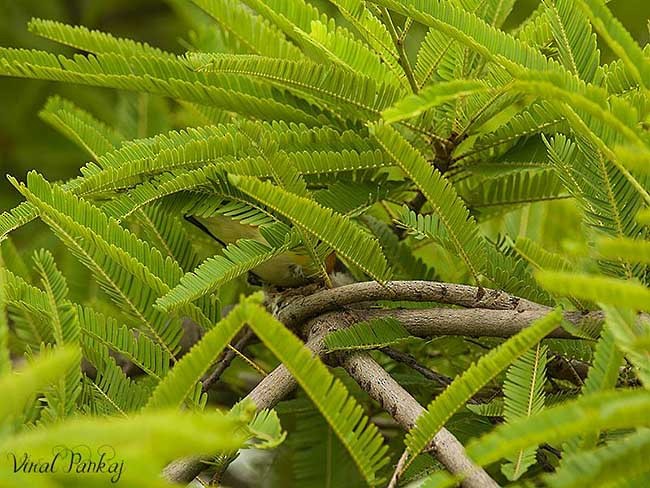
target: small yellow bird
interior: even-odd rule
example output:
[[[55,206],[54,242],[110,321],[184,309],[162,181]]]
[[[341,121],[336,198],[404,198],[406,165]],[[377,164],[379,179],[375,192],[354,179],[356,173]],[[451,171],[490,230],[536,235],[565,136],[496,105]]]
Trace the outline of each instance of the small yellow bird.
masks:
[[[306,285],[320,279],[318,267],[307,253],[290,251],[275,257],[255,268],[251,272],[253,278],[257,278],[261,283],[284,288],[292,288]],[[235,242],[240,239],[251,239],[267,244],[257,226],[244,224],[224,216],[217,215],[209,218],[202,218],[194,216],[186,216],[186,220],[202,230],[222,245],[226,246]],[[325,268],[328,274],[332,273],[337,259],[333,251],[325,260]]]

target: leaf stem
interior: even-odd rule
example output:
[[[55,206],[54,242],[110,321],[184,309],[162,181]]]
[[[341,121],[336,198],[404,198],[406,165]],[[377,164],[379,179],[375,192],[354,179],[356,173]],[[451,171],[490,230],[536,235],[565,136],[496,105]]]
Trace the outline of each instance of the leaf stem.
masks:
[[[383,7],[381,10],[383,16],[386,21],[387,28],[396,46],[399,56],[399,63],[402,67],[412,89],[413,93],[418,93],[419,89],[404,46],[404,39],[398,34],[387,7]]]

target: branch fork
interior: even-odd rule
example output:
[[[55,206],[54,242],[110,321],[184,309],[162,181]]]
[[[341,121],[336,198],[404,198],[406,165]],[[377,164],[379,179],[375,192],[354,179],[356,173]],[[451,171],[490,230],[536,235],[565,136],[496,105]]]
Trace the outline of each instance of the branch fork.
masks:
[[[551,311],[549,307],[500,291],[466,285],[423,281],[393,281],[382,285],[375,282],[363,282],[317,291],[312,287],[267,295],[267,306],[281,322],[304,337],[308,348],[321,358],[326,356],[324,337],[330,332],[366,320],[389,316],[400,320],[410,333],[417,336],[457,335],[475,337],[510,337]],[[338,361],[366,392],[382,406],[404,430],[409,430],[424,411],[423,407],[376,362],[366,353],[337,354]],[[452,474],[462,476],[465,488],[494,487],[499,486],[483,469],[475,465],[467,456],[463,446],[450,431],[443,428],[437,433],[428,449]],[[247,396],[261,409],[272,408],[296,387],[296,382],[284,366],[280,365],[263,379]],[[206,467],[199,456],[175,461],[166,467],[163,474],[170,482],[189,483]],[[374,301],[394,301],[435,302],[464,308],[449,308],[384,310],[372,308]],[[567,312],[565,318],[578,327],[586,322],[602,322],[603,317],[601,312]],[[571,339],[570,333],[558,328],[550,336]]]

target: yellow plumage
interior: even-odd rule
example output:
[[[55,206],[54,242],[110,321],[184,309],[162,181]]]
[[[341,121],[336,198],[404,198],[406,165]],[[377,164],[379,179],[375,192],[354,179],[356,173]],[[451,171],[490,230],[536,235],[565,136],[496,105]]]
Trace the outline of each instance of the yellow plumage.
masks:
[[[263,282],[280,287],[297,287],[310,283],[316,277],[317,269],[308,255],[296,252],[286,252],[268,261],[252,270]],[[255,240],[266,243],[257,226],[242,224],[227,217],[221,216],[216,216],[208,218],[192,218],[205,230],[223,245],[229,245],[242,238]],[[330,272],[334,262],[334,256],[332,255],[326,259],[327,271]]]

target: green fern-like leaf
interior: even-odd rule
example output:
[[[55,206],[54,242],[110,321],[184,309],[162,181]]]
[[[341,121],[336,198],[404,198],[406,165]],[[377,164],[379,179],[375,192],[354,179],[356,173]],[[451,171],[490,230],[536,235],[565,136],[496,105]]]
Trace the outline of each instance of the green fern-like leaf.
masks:
[[[605,39],[607,43],[612,49],[623,61],[628,69],[634,76],[639,83],[646,88],[650,86],[650,63],[639,46],[629,33],[623,26],[618,19],[614,17],[608,7],[601,0],[578,0],[577,5],[580,10],[589,17],[597,32]]]
[[[610,329],[613,326],[607,322],[595,349],[593,362],[583,386],[582,393],[587,395],[591,393],[615,389],[619,376],[621,367],[623,360],[623,356]],[[599,433],[597,432],[585,436],[581,439],[578,439],[568,442],[563,451],[567,454],[574,453],[581,449],[587,449],[594,448],[597,444]]]
[[[16,184],[34,204],[40,208],[42,217],[79,258],[87,266],[96,273],[97,278],[108,293],[131,313],[140,319],[152,335],[172,355],[177,348],[181,333],[180,326],[153,309],[151,305],[157,297],[170,289],[166,283],[176,282],[183,272],[170,260],[165,261],[159,253],[109,219],[95,207],[48,183],[39,175],[32,173],[28,177],[28,187]],[[135,272],[127,276],[123,272],[123,266],[131,270],[140,269],[139,273]],[[194,314],[198,320],[205,322],[199,315]]]
[[[626,479],[633,480],[640,475],[648,474],[647,458],[650,453],[650,435],[647,431],[643,430],[630,435],[619,441],[612,442],[598,449],[581,452],[566,459],[556,473],[544,476],[545,485],[555,488],[581,487],[587,484],[592,485],[620,482],[620,474],[624,471]]]
[[[4,423],[21,414],[22,410],[37,393],[42,393],[48,386],[64,377],[67,372],[78,361],[79,355],[79,350],[73,346],[62,346],[52,351],[45,351],[20,371],[4,374],[0,379],[0,391],[12,400],[0,402],[0,418]]]
[[[456,42],[450,39],[442,33],[435,29],[430,28],[420,46],[418,51],[414,74],[418,86],[425,87],[433,81],[439,78],[443,80],[449,80],[455,68],[454,60],[461,56],[462,47]]]
[[[392,85],[378,85],[370,78],[344,69],[305,61],[295,62],[270,58],[200,54],[188,55],[188,63],[197,70],[215,73],[236,73],[257,78],[286,89],[310,102],[323,107],[340,111],[360,120],[378,117],[381,111],[395,101],[399,92]]]
[[[409,332],[396,320],[388,318],[367,321],[356,324],[348,328],[338,330],[326,336],[325,343],[330,351],[368,349],[372,349],[384,347],[398,343],[409,337]]]
[[[170,367],[171,357],[166,350],[143,334],[137,334],[123,325],[118,325],[117,320],[96,311],[89,307],[78,305],[76,306],[82,332],[86,339],[83,341],[90,341],[90,347],[96,347],[101,344],[126,357],[148,374],[156,378],[160,379],[166,375]]]
[[[647,409],[650,404],[650,393],[646,390],[629,390],[595,394],[587,396],[547,409],[528,419],[522,419],[512,424],[498,427],[484,437],[469,444],[467,448],[468,455],[480,465],[486,465],[524,449],[545,442],[558,442],[580,434],[610,429],[645,426],[650,422],[647,417]]]
[[[253,13],[239,2],[231,0],[191,0],[194,4],[203,10],[218,23],[220,27],[232,39],[231,44],[236,44],[245,52],[261,56],[275,57],[281,59],[299,59],[303,58],[301,51],[288,41],[280,30]]]
[[[541,344],[537,344],[536,348],[529,351],[511,365],[507,372],[504,384],[504,415],[506,422],[511,422],[518,418],[529,417],[543,410],[545,402],[544,386],[546,378],[547,348]],[[508,458],[508,463],[502,466],[502,470],[509,480],[515,480],[521,477],[535,462],[536,448],[519,451],[516,455]]]
[[[38,217],[38,210],[34,206],[27,202],[22,202],[21,204],[9,211],[0,214],[0,242],[4,241],[9,233],[15,230],[21,226],[33,220]]]
[[[155,409],[181,406],[184,401],[196,387],[201,378],[208,370],[210,366],[248,320],[250,304],[260,300],[259,296],[253,295],[252,297],[241,303],[230,312],[228,316],[221,321],[204,336],[177,364],[159,384],[153,393],[145,409]]]
[[[195,268],[199,263],[199,257],[192,244],[190,236],[177,216],[171,214],[164,209],[159,205],[150,205],[140,212],[136,213],[138,220],[142,224],[144,232],[150,242],[154,243],[164,256],[168,256],[178,263],[185,272]]]
[[[514,210],[533,203],[565,198],[563,185],[552,170],[536,172],[519,172],[508,174],[502,177],[483,179],[475,184],[471,183],[469,190],[459,189],[469,207],[480,214],[483,219]]]
[[[365,43],[360,40],[345,28],[336,25],[334,20],[321,13],[314,7],[303,0],[296,0],[292,2],[284,2],[280,0],[243,0],[246,4],[279,28],[302,49],[304,54],[315,61],[335,64],[368,76],[380,82],[397,84],[398,80],[377,54]]]
[[[123,137],[110,128],[70,102],[59,97],[55,96],[49,99],[43,109],[39,114],[41,118],[74,142],[79,145],[89,153],[91,157],[97,159],[104,154],[113,150],[121,141]]]
[[[646,264],[650,264],[650,241],[645,240],[624,238],[614,239],[602,239],[597,242],[596,246],[600,255],[607,259],[614,260],[621,259],[630,262]]]
[[[257,449],[274,449],[285,441],[287,435],[286,431],[283,431],[276,410],[261,410],[255,414],[254,418],[248,425],[248,430],[255,441],[253,445]]]
[[[363,216],[363,220],[380,242],[388,261],[395,273],[406,279],[424,279],[431,280],[435,275],[435,270],[424,262],[421,258],[414,256],[412,249],[405,242],[401,241],[395,233],[389,226],[382,222],[369,216]]]
[[[76,310],[68,300],[68,287],[65,279],[56,266],[53,256],[47,251],[41,250],[35,254],[34,261],[41,278],[41,282],[47,296],[49,308],[49,316],[52,320],[53,337],[58,345],[66,344],[79,345],[80,327]],[[76,411],[77,401],[81,392],[81,354],[78,354],[76,363],[69,368],[64,378],[52,384],[52,388],[44,395],[47,406],[43,412],[43,418],[50,422],[56,419],[71,415]]]
[[[533,240],[523,237],[518,237],[515,243],[515,249],[519,255],[531,264],[536,269],[542,269],[554,271],[566,271],[570,270],[572,265],[570,261],[560,254],[550,252],[542,247]]]
[[[322,488],[324,480],[331,480],[331,486],[348,486],[352,488],[359,488],[367,486],[344,447],[320,413],[306,398],[299,398],[292,401],[283,402],[278,408],[280,414],[290,415],[295,421],[295,425],[287,439],[286,446],[292,450],[291,481],[298,486],[309,488]],[[323,441],[315,444],[312,439],[320,439]]]
[[[639,226],[634,217],[641,208],[641,202],[631,185],[625,183],[622,173],[606,161],[604,157],[596,151],[590,150],[588,146],[580,146],[564,136],[556,135],[552,140],[548,141],[549,157],[568,191],[579,201],[585,212],[585,222],[606,235],[619,238],[638,236]],[[625,275],[631,276],[630,264],[624,260],[618,263],[618,269],[622,268]]]
[[[513,63],[533,69],[546,70],[558,70],[559,66],[554,65],[538,50],[507,33],[497,29],[484,20],[454,3],[438,0],[373,0],[373,3],[384,6],[401,14],[408,16],[425,25],[436,29],[465,46],[477,52],[488,59],[496,60],[505,64]]]
[[[450,417],[459,408],[474,394],[514,360],[523,354],[559,325],[561,318],[561,314],[557,309],[485,355],[459,377],[435,400],[427,407],[427,411],[420,416],[415,425],[407,435],[406,444],[412,456],[416,455],[421,452]]]
[[[9,349],[9,324],[7,318],[7,308],[6,291],[4,267],[4,261],[0,253],[0,376],[11,371],[12,366]]]
[[[378,281],[382,282],[388,279],[390,275],[389,269],[380,247],[375,239],[363,231],[355,224],[347,218],[322,207],[309,199],[297,196],[281,189],[269,183],[246,177],[230,177],[233,184],[272,210],[289,219],[297,226],[316,236],[326,243],[343,257],[358,266],[365,272]]]
[[[232,244],[225,248],[223,256],[218,256],[210,258],[193,271],[183,276],[177,286],[161,298],[157,300],[156,305],[167,311],[215,292],[222,285],[273,258],[284,252],[289,248],[288,244],[277,248],[272,247],[258,241],[249,239],[241,239],[236,244]]]
[[[96,343],[84,348],[84,354],[98,371],[94,381],[86,380],[85,386],[89,396],[93,399],[90,411],[95,414],[104,415],[117,415],[125,417],[140,410],[146,403],[151,394],[151,389],[137,383],[126,376],[114,358],[110,356],[107,347],[96,348]]]
[[[631,310],[610,306],[603,307],[606,314],[607,321],[606,322],[609,332],[613,335],[616,345],[625,355],[634,366],[636,374],[642,383],[647,389],[650,384],[650,367],[647,360],[650,353],[650,325],[646,319],[641,319]]]
[[[475,278],[485,269],[485,244],[479,232],[478,227],[449,182],[435,169],[401,136],[394,129],[381,124],[371,126],[371,132],[384,149],[418,187],[433,207],[436,215],[440,220],[446,231],[451,250],[461,258]]]
[[[79,324],[76,312],[68,301],[68,286],[66,280],[55,264],[52,254],[48,251],[44,250],[40,250],[35,254],[34,259],[36,268],[41,278],[41,282],[48,298],[52,320],[53,334],[57,343],[60,344],[77,342],[80,334]]]
[[[50,317],[51,311],[50,301],[46,293],[40,289],[30,284],[7,269],[1,269],[5,286],[4,290],[6,303],[18,313],[14,318],[17,336],[29,346],[25,349],[38,349],[42,343],[54,344],[55,340],[51,323],[55,320]]]
[[[589,22],[575,6],[574,2],[566,0],[549,0],[544,2],[547,9],[550,26],[563,63],[566,69],[588,82],[593,81],[598,67],[600,58],[595,35],[591,31],[591,26]]]
[[[392,72],[396,79],[400,80],[405,88],[408,86],[403,68],[398,62],[399,56],[396,48],[386,27],[361,0],[328,0],[336,6],[342,15],[357,31],[365,42],[370,45]]]
[[[123,470],[124,479],[138,485],[146,484],[146,478],[156,477],[169,459],[197,452],[207,452],[236,449],[242,445],[245,439],[241,432],[242,419],[228,416],[216,411],[206,413],[180,412],[167,410],[131,416],[127,418],[119,417],[96,418],[91,416],[74,419],[54,425],[46,429],[32,429],[3,440],[0,451],[4,455],[17,449],[44,459],[61,447],[61,439],[65,438],[71,446],[92,445],[107,445],[112,447],[126,465],[135,466],[138,459],[145,461],[145,467],[132,469],[132,475],[128,474],[129,469]],[[2,477],[9,476],[12,470],[5,465],[2,469]],[[89,477],[87,472],[77,478],[79,482],[82,476]],[[101,480],[106,484],[109,478],[105,478]],[[143,470],[146,476],[138,475]],[[23,479],[30,479],[26,475]]]
[[[481,93],[490,90],[489,86],[485,83],[479,80],[457,80],[446,83],[439,83],[426,88],[415,95],[410,95],[400,100],[394,105],[382,112],[383,119],[388,123],[392,123],[415,117],[429,109],[441,105],[446,102],[471,94]]]
[[[292,374],[298,383],[321,412],[356,463],[359,470],[370,485],[375,485],[383,481],[377,477],[377,471],[388,461],[385,457],[386,447],[377,428],[365,418],[362,409],[342,384],[329,373],[327,369],[288,329],[260,307],[253,306],[249,316],[249,324],[256,334],[282,362]]]
[[[293,106],[295,99],[286,97],[271,89],[250,80],[246,81],[239,75],[223,75],[223,83],[213,83],[214,75],[193,72],[182,60],[160,58],[152,55],[126,56],[110,53],[85,56],[77,56],[72,59],[60,58],[47,52],[0,48],[0,73],[13,76],[82,83],[94,86],[101,86],[142,91],[158,95],[168,96],[181,100],[213,106],[270,120],[285,120],[313,125],[318,123],[318,114],[313,115]]]
[[[576,298],[644,311],[650,311],[650,290],[641,284],[631,281],[627,281],[596,275],[577,274],[565,272],[540,271],[535,274],[536,278],[541,285],[548,290],[559,295],[571,296]]]
[[[173,58],[176,56],[142,42],[135,41],[128,39],[118,38],[106,33],[94,30],[90,30],[82,26],[74,26],[50,20],[34,18],[28,23],[28,28],[32,33],[59,43],[81,50],[92,53],[118,53],[124,55],[151,55]]]

